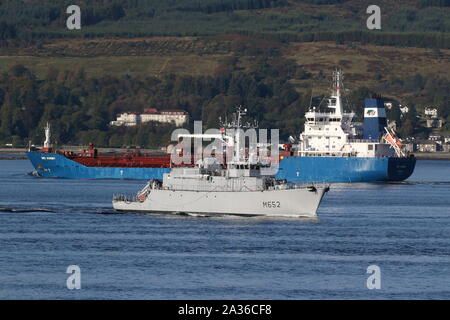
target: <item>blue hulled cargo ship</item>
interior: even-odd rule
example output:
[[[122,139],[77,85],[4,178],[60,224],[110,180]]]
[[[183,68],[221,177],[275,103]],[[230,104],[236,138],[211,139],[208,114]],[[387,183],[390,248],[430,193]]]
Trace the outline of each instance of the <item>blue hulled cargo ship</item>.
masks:
[[[353,123],[354,112],[344,112],[341,96],[342,82],[342,72],[337,70],[333,74],[332,93],[324,110],[313,108],[306,113],[305,130],[298,138],[298,143],[291,145],[284,145],[284,150],[281,154],[277,178],[293,182],[354,182],[399,181],[407,179],[414,171],[416,160],[403,151],[403,145],[392,130],[388,129],[383,100],[379,98],[371,98],[365,100],[363,129]],[[96,149],[91,145],[88,151],[78,154],[67,152],[53,151],[50,142],[50,126],[46,127],[46,139],[43,150],[29,151],[27,155],[35,168],[35,174],[44,177],[87,179],[138,179],[143,180],[162,179],[163,174],[170,171],[171,164],[170,155],[143,155],[138,152],[119,155],[99,155]]]
[[[288,157],[281,161],[278,177],[297,182],[314,181],[339,182],[400,181],[402,181],[410,177],[414,170],[416,162],[415,158],[404,151],[403,145],[392,130],[388,128],[384,101],[381,97],[365,98],[363,127],[352,122],[355,114],[351,112],[345,112],[341,97],[343,75],[340,70],[336,70],[333,74],[331,93],[326,106],[323,110],[313,107],[305,115],[305,130],[300,134],[298,144],[294,145]]]
[[[324,182],[360,182],[383,181],[401,181],[407,179],[413,172],[416,160],[412,158],[405,158],[393,157],[389,158],[339,157],[299,157],[294,156],[283,158],[280,162],[280,168],[276,177],[293,182],[309,182],[313,181]],[[133,179],[144,180],[161,179],[164,173],[168,173],[171,168],[133,167],[92,167],[81,164],[58,153],[28,152],[27,155],[36,169],[36,174],[42,177],[84,179]]]

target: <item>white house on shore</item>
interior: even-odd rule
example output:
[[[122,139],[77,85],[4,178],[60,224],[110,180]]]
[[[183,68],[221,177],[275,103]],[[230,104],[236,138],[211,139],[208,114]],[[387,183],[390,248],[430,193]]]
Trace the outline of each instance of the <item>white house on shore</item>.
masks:
[[[406,106],[399,105],[399,108],[402,114],[405,114],[409,112],[409,108],[410,107]]]
[[[110,126],[136,126],[140,124],[145,123],[152,121],[163,123],[173,123],[177,126],[181,126],[189,121],[189,117],[188,113],[182,110],[175,109],[158,111],[156,108],[146,108],[143,113],[127,112],[118,115],[116,120],[110,122]]]
[[[433,117],[437,117],[438,116],[438,112],[437,108],[431,107],[427,107],[424,109],[424,113],[425,115],[433,118]]]

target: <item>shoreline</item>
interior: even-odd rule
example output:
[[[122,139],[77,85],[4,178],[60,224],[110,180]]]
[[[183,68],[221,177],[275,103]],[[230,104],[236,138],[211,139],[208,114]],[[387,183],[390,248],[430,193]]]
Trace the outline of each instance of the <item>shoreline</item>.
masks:
[[[419,160],[450,160],[450,152],[429,152],[425,153],[412,153],[418,161]]]
[[[4,157],[0,155],[0,160],[28,160],[28,158],[27,157],[17,156],[12,156]]]

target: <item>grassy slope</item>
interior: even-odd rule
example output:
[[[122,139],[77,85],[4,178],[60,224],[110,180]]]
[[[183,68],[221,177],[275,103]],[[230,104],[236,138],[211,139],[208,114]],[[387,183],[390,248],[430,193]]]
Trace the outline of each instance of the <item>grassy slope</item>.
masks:
[[[78,57],[59,57],[5,56],[0,56],[0,72],[6,70],[13,65],[17,63],[22,64],[35,72],[40,78],[44,77],[47,71],[51,66],[59,70],[77,70],[81,68],[85,70],[88,76],[99,76],[107,74],[118,76],[127,74],[133,76],[159,76],[165,73],[174,73],[186,75],[211,75],[216,69],[221,60],[221,56],[214,55],[202,57],[196,55],[186,56],[157,56],[135,57],[131,56],[82,58]]]
[[[224,36],[199,38],[195,37],[175,38],[106,39],[84,40],[59,40],[45,44],[43,48],[37,50],[33,47],[13,50],[0,49],[0,73],[15,63],[21,63],[35,71],[42,77],[50,66],[63,70],[76,70],[83,67],[88,74],[98,76],[104,74],[118,75],[127,74],[135,76],[159,76],[169,73],[176,73],[186,75],[215,75],[227,62],[227,57],[233,55],[237,44],[244,42],[255,47],[278,47],[283,56],[294,60],[308,71],[316,75],[320,71],[328,75],[335,65],[342,67],[346,73],[347,85],[351,87],[365,86],[375,89],[384,81],[394,76],[401,77],[411,76],[417,73],[424,75],[431,74],[449,77],[450,63],[450,50],[440,50],[440,57],[432,49],[414,48],[403,48],[368,45],[340,45],[328,42],[310,43],[294,43],[283,45],[240,37]],[[240,56],[239,67],[250,68],[255,60],[253,56]],[[326,87],[329,83],[313,83],[316,88]],[[294,80],[300,87],[312,84]],[[375,80],[375,74],[381,74],[381,80]],[[383,92],[386,94],[395,96],[395,92]]]
[[[336,66],[341,66],[346,74],[346,82],[349,87],[367,86],[367,87],[380,90],[380,83],[394,76],[402,78],[417,74],[426,75],[431,74],[438,75],[450,78],[450,74],[446,71],[450,69],[450,50],[441,50],[442,56],[436,56],[433,50],[418,48],[403,48],[368,45],[364,46],[360,45],[350,47],[346,45],[338,45],[334,43],[303,43],[291,44],[286,52],[286,56],[292,58],[299,64],[303,65],[308,72],[317,73],[321,70],[327,72]],[[385,91],[384,94],[395,98],[399,98],[395,92]],[[381,74],[381,80],[376,80],[375,77],[377,73]]]

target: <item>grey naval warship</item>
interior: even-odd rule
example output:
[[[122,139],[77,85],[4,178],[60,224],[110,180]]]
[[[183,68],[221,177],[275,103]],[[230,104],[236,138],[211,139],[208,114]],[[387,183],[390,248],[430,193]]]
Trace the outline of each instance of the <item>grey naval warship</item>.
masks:
[[[289,183],[284,180],[277,179],[264,168],[268,167],[254,154],[247,157],[241,155],[238,134],[232,140],[233,146],[233,156],[226,166],[222,165],[213,157],[203,159],[193,167],[173,167],[169,173],[165,173],[162,180],[152,180],[140,191],[135,195],[113,195],[113,206],[116,211],[130,212],[186,213],[191,214],[222,215],[265,216],[294,217],[316,217],[316,213],[324,195],[330,188],[326,185]],[[242,112],[238,110],[235,127],[240,127],[240,119]]]

